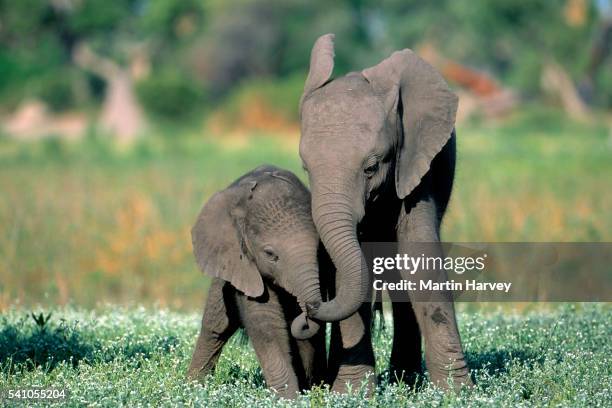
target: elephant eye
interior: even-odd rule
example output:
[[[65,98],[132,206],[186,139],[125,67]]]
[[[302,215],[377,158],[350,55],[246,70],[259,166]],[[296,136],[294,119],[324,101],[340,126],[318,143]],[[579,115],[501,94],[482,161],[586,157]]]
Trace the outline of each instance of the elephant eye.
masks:
[[[263,251],[268,260],[272,262],[277,262],[278,260],[278,256],[277,256],[272,248],[268,246],[267,246],[265,247],[264,247]]]
[[[366,176],[371,177],[377,172],[379,167],[379,163],[377,162],[371,165],[370,165],[364,169],[364,172]]]

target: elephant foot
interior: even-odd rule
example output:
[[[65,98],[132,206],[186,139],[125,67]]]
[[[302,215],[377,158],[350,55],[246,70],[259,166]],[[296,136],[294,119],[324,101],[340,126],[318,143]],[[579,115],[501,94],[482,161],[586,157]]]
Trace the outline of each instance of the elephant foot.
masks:
[[[455,360],[444,366],[433,367],[429,369],[429,374],[431,382],[442,389],[458,391],[463,387],[471,387],[474,385],[471,379],[467,365],[464,359],[459,360]]]
[[[362,386],[366,386],[366,395],[369,397],[374,391],[376,387],[376,377],[374,367],[367,365],[341,365],[337,375],[333,382],[332,391],[344,394],[351,392],[359,392]]]
[[[464,353],[462,348],[452,305],[448,303],[435,304],[426,304],[423,312],[425,324],[424,334],[425,338],[425,359],[431,382],[442,389],[449,390],[459,390],[462,386],[473,386]]]
[[[186,375],[187,380],[192,381],[196,381],[201,384],[203,384],[204,383],[203,378],[203,376],[200,376],[197,371],[193,370],[194,369],[189,369],[186,374],[185,377]]]
[[[273,390],[279,397],[291,400],[295,399],[299,393],[299,388],[296,381],[293,379],[289,379],[285,381],[278,381],[275,383],[268,384],[269,388]]]

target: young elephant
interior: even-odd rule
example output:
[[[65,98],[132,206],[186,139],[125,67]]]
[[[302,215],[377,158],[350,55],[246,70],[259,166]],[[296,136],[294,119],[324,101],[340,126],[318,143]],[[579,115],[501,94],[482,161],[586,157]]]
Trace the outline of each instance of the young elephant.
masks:
[[[202,379],[213,370],[224,344],[239,327],[245,328],[262,368],[267,384],[285,398],[294,398],[299,390],[319,381],[325,373],[325,333],[315,322],[308,322],[311,338],[307,340],[298,340],[291,337],[288,323],[298,316],[306,303],[320,298],[317,254],[319,239],[311,217],[309,192],[293,173],[270,166],[262,166],[248,173],[211,198],[203,208],[192,231],[193,248],[199,269],[214,278],[209,290],[200,332],[188,372],[188,377]]]

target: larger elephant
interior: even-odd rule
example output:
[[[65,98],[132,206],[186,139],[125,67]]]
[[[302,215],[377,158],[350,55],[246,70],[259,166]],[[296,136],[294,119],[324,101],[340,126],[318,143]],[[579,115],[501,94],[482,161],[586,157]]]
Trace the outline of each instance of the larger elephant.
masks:
[[[337,269],[336,296],[328,302],[314,302],[307,305],[309,318],[325,321],[339,321],[347,318],[354,319],[359,308],[367,315],[361,323],[362,337],[369,341],[369,318],[363,306],[368,300],[370,278],[360,243],[368,241],[398,241],[401,253],[421,255],[416,243],[435,243],[433,252],[440,254],[440,225],[449,200],[453,182],[455,162],[455,138],[454,123],[457,105],[457,99],[438,72],[409,49],[396,52],[376,66],[333,79],[334,54],[333,35],[328,33],[317,40],[312,51],[309,71],[300,105],[301,121],[300,155],[308,175],[312,193],[312,215],[319,234]],[[432,381],[443,387],[448,385],[447,379],[452,378],[454,386],[471,383],[458,331],[453,303],[449,298],[428,302],[393,302],[394,336],[391,360],[392,375],[404,376],[419,372],[421,365],[421,332],[425,341],[425,360]],[[343,360],[348,373],[352,364],[357,366],[363,363],[347,357]],[[368,354],[364,364],[374,364]],[[438,279],[444,279],[444,271],[438,271]],[[355,329],[343,328],[349,335]]]

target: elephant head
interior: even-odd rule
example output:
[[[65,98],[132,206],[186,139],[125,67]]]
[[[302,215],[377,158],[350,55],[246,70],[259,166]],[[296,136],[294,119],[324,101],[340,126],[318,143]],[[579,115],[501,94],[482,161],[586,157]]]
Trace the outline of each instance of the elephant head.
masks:
[[[309,317],[325,321],[341,320],[353,314],[366,299],[368,291],[368,269],[357,238],[357,226],[365,214],[366,203],[374,200],[383,191],[392,191],[401,200],[410,194],[428,171],[432,161],[449,140],[453,131],[457,99],[438,72],[409,49],[396,52],[376,66],[335,79],[331,79],[334,63],[333,34],[328,34],[319,38],[312,49],[309,72],[300,104],[301,124],[300,155],[309,177],[312,195],[312,215],[322,241],[338,271],[336,297],[328,302],[307,304]]]
[[[293,173],[270,166],[262,166],[240,178],[226,189],[213,195],[202,209],[192,230],[193,251],[199,268],[208,275],[228,282],[247,296],[256,298],[265,294],[264,279],[281,288],[296,297],[304,312],[306,304],[321,302],[317,254],[319,238],[311,218],[310,193]],[[308,337],[317,332],[318,324],[302,320],[303,327],[302,336]]]

